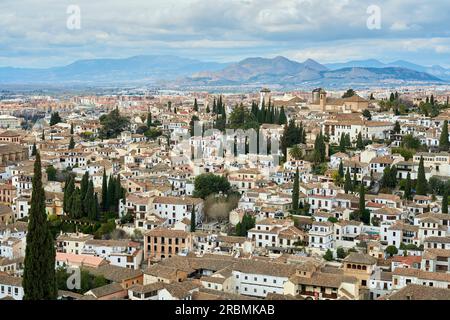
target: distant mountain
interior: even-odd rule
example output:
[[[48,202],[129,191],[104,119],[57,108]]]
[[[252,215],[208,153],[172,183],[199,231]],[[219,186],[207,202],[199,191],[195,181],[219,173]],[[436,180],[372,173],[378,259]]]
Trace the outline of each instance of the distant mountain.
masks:
[[[301,62],[294,61],[281,56],[270,58],[253,57],[234,63],[225,64],[213,62],[206,62],[173,56],[142,55],[124,59],[103,59],[81,60],[65,66],[45,69],[7,68],[0,68],[0,84],[5,85],[11,84],[48,86],[52,85],[71,86],[99,86],[113,84],[152,84],[163,87],[193,88],[217,86],[239,86],[246,85],[251,86],[272,85],[282,88],[305,86],[356,87],[360,86],[390,84],[396,81],[400,81],[404,83],[414,82],[437,83],[442,82],[441,78],[450,80],[450,71],[438,66],[427,68],[404,61],[397,61],[390,64],[385,64],[377,60],[351,61],[346,63],[323,65],[311,59]]]
[[[0,83],[41,83],[64,82],[83,82],[94,83],[99,82],[110,83],[128,81],[154,81],[163,79],[168,80],[188,75],[205,70],[218,70],[224,68],[226,64],[211,62],[205,62],[173,56],[142,55],[123,59],[102,59],[80,60],[66,66],[44,69],[8,68],[0,68]]]
[[[296,62],[283,57],[277,57],[272,59],[258,58],[249,58],[230,65],[222,70],[211,72],[202,72],[194,75],[184,82],[192,86],[196,85],[207,86],[227,85],[240,84],[276,84],[284,86],[296,86],[312,84],[322,85],[337,86],[341,85],[346,86],[353,84],[357,85],[372,84],[383,82],[401,81],[406,82],[442,82],[439,78],[426,73],[413,70],[402,67],[387,67],[379,61],[375,60],[356,61],[352,63],[358,66],[347,67],[343,64],[330,65],[325,66],[313,60],[309,59],[302,63]]]
[[[217,82],[218,81],[245,83],[265,82],[268,83],[273,82],[273,84],[299,82],[320,79],[321,73],[329,69],[313,60],[309,59],[302,63],[290,60],[284,57],[279,56],[272,59],[262,58],[248,58],[236,63],[232,64],[221,70],[213,72],[204,72],[193,75],[191,79],[194,80]]]
[[[433,66],[429,67],[416,64],[407,61],[401,60],[396,61],[389,63],[384,63],[374,59],[370,59],[368,60],[359,60],[351,61],[343,63],[339,63],[325,64],[326,67],[332,70],[335,70],[345,68],[352,68],[356,67],[365,68],[387,68],[391,67],[407,69],[427,73],[440,79],[450,81],[450,69],[447,69],[440,66]]]

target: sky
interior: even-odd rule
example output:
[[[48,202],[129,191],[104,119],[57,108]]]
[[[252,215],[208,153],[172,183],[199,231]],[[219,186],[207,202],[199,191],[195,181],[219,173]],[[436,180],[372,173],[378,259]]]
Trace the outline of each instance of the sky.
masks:
[[[280,55],[299,61],[311,58],[323,63],[339,62],[364,59],[378,59],[384,62],[390,62],[401,59],[424,65],[439,65],[450,68],[450,0],[197,0],[0,0],[0,66],[29,67],[41,68],[64,65],[80,59],[107,58],[123,58],[137,55],[158,54],[168,54],[209,61],[230,62],[249,57],[274,57]]]

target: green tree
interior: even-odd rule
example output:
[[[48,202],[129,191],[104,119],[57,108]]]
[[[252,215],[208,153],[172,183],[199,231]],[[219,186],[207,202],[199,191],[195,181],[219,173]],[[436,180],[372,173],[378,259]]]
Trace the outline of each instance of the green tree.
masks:
[[[45,204],[45,192],[42,183],[41,161],[40,154],[37,152],[34,167],[33,186],[32,190],[31,205],[29,213],[28,230],[26,241],[26,248],[22,286],[23,286],[25,300],[53,300],[57,298],[57,286],[55,272],[55,249],[54,242],[47,219]]]
[[[227,178],[210,173],[202,174],[196,177],[194,183],[194,191],[193,196],[204,199],[212,194],[217,194],[221,193],[226,194],[231,190],[231,186]]]
[[[394,127],[394,129],[393,129],[396,134],[399,134],[401,131],[401,127],[399,122],[397,121],[396,120]]]
[[[356,95],[356,93],[353,89],[349,89],[343,94],[342,98],[348,98],[352,97]]]
[[[357,149],[362,150],[364,149],[364,145],[361,132],[359,132],[357,139]]]
[[[193,110],[196,112],[198,112],[198,105],[196,97],[194,101]]]
[[[291,149],[289,153],[291,157],[295,159],[296,160],[300,160],[302,157],[302,152],[301,148],[297,145],[294,145]]]
[[[294,212],[297,212],[299,208],[299,170],[297,167],[294,179],[293,189],[292,196],[292,207]]]
[[[30,155],[35,156],[36,156],[37,152],[36,142],[35,144],[34,142],[32,150],[32,154]]]
[[[191,215],[190,219],[191,221],[190,228],[190,232],[195,232],[196,230],[196,220],[195,205],[192,205]]]
[[[370,121],[372,118],[372,116],[369,110],[367,109],[365,109],[362,113],[363,117],[364,117],[368,120]]]
[[[102,211],[107,211],[109,207],[108,200],[108,185],[106,173],[106,169],[105,167],[103,171],[102,188]]]
[[[278,123],[281,125],[283,125],[287,123],[287,119],[283,105],[280,109],[280,115],[279,113]]]
[[[73,123],[71,123],[70,134],[73,135],[74,133],[74,127]]]
[[[363,184],[364,183],[361,183],[359,193],[359,210],[362,214],[366,209],[365,198],[365,188]]]
[[[345,175],[344,190],[346,194],[353,191],[353,187],[349,169],[347,169],[347,171]]]
[[[241,104],[240,106],[236,106],[231,113],[229,117],[229,125],[228,123],[229,128],[234,129],[241,129],[245,130],[253,128],[253,129],[257,129],[258,127],[258,122],[255,118],[253,114],[249,112],[250,111]]]
[[[420,160],[418,170],[418,175],[416,185],[416,194],[419,195],[426,195],[427,193],[428,185],[427,187],[427,182],[425,174],[424,161],[423,157],[421,157]]]
[[[340,247],[336,250],[337,258],[342,259],[344,259],[347,255],[345,251],[342,247]]]
[[[88,189],[89,183],[89,172],[87,171],[86,170],[82,178],[80,186],[81,195],[82,201],[83,201],[86,195]]]
[[[390,255],[390,257],[394,256],[394,255],[398,254],[398,248],[392,245],[390,246],[388,246],[385,251],[386,251],[386,253]]]
[[[333,259],[333,254],[331,250],[329,248],[323,256],[323,258],[327,261],[332,261]]]
[[[71,208],[72,204],[72,195],[75,190],[75,186],[74,177],[71,175],[69,175],[66,180],[64,190],[63,204],[63,208],[65,213],[70,213]]]
[[[442,213],[447,214],[448,214],[448,196],[449,196],[448,192],[448,188],[444,188],[444,191],[442,203],[442,210],[441,208]]]
[[[68,148],[70,150],[75,148],[75,143],[73,137],[71,137],[70,140]]]
[[[83,202],[80,189],[77,187],[73,193],[72,196],[70,212],[70,217],[74,219],[78,219],[82,218],[83,214]]]
[[[439,143],[439,147],[440,151],[448,151],[450,146],[449,140],[448,125],[448,121],[446,120],[445,119],[440,137]]]
[[[129,126],[129,119],[121,115],[117,107],[109,113],[109,114],[105,115],[100,116],[100,123],[102,127],[99,134],[101,138],[109,139],[110,138],[115,138]]]
[[[341,160],[339,165],[338,172],[341,179],[344,179],[345,174],[344,172],[343,161]]]
[[[46,172],[48,181],[57,181],[57,170],[51,165],[47,167]]]
[[[62,120],[58,112],[53,112],[55,113],[52,113],[50,120],[50,126],[53,126],[61,122],[62,122]]]
[[[407,177],[404,190],[404,199],[409,200],[413,199],[412,198],[412,189],[410,172],[409,174],[408,172]]]
[[[83,201],[84,215],[86,216],[92,221],[96,220],[96,205],[94,201],[95,201],[94,187],[92,180],[89,181],[89,182],[87,191]]]
[[[255,227],[255,218],[248,214],[244,214],[244,215],[241,222],[239,222],[236,226],[236,234],[237,236],[246,237],[249,230]]]

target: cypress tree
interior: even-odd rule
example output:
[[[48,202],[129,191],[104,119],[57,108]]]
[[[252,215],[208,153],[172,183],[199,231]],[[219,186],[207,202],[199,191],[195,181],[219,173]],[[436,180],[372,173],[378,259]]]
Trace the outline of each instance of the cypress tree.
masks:
[[[118,209],[119,201],[122,196],[122,189],[119,176],[118,177],[114,179],[115,184],[114,185],[114,211],[117,211]]]
[[[43,141],[45,141],[45,133],[44,129],[42,130],[41,139]]]
[[[72,200],[72,196],[75,189],[75,184],[73,176],[70,175],[66,180],[64,191],[63,204],[63,208],[64,212],[69,213],[70,213]]]
[[[299,171],[298,167],[297,167],[294,179],[293,189],[292,196],[292,205],[293,211],[298,211],[299,207]]]
[[[95,193],[94,202],[95,200],[95,220],[98,220],[100,217],[100,207],[97,193]]]
[[[361,183],[359,193],[359,211],[362,216],[365,210],[366,210],[365,203],[365,188],[363,183]]]
[[[53,238],[48,224],[45,206],[45,192],[42,183],[41,161],[39,152],[37,153],[34,165],[34,171],[31,205],[29,216],[28,231],[26,239],[26,251],[24,264],[25,264],[22,284],[24,291],[24,300],[53,300],[57,298],[57,289],[55,273],[55,247]]]
[[[193,203],[192,207],[190,221],[191,222],[190,226],[190,230],[191,232],[195,232],[196,230],[196,217],[195,210],[195,206]]]
[[[418,171],[418,176],[416,186],[416,194],[419,195],[426,195],[427,193],[427,182],[425,174],[424,161],[422,156],[420,159]]]
[[[193,109],[195,112],[198,112],[198,105],[197,100],[195,97]]]
[[[444,191],[442,203],[442,210],[441,208],[442,213],[447,214],[448,214],[448,189],[446,188],[444,188]]]
[[[361,132],[359,132],[357,139],[357,149],[362,150],[364,149],[364,145]]]
[[[108,202],[108,185],[106,173],[106,169],[105,167],[103,171],[102,188],[102,209],[103,211],[107,211],[109,207]]]
[[[345,175],[344,190],[346,194],[347,194],[353,190],[353,188],[350,174],[350,170],[348,168],[347,171]]]
[[[342,132],[339,143],[339,148],[341,152],[345,153],[346,151],[346,140],[344,132],[343,134]]]
[[[75,148],[75,143],[73,137],[71,137],[70,140],[68,148],[70,150]]]
[[[358,183],[357,174],[355,169],[353,177],[353,190],[355,190]]]
[[[446,120],[445,119],[440,137],[439,144],[439,149],[442,151],[448,151],[450,145],[449,140],[448,125],[448,121]]]
[[[83,176],[80,187],[82,201],[84,201],[85,196],[86,198],[87,189],[88,191],[89,181],[89,173],[87,170]]]
[[[345,174],[344,173],[343,162],[341,159],[339,166],[338,172],[340,177],[343,178],[344,178]]]
[[[95,200],[94,187],[92,180],[90,180],[88,186],[87,192],[83,202],[84,214],[84,216],[86,216],[91,220],[95,220],[96,215],[95,211],[95,207],[94,200]]]
[[[70,213],[70,217],[74,219],[80,219],[83,215],[83,202],[80,189],[77,187],[73,193],[72,196]]]
[[[114,207],[114,198],[115,186],[114,177],[111,175],[110,175],[108,183],[107,194],[107,199],[106,203],[108,204],[108,211],[111,211]]]
[[[70,134],[73,135],[74,133],[74,127],[72,122],[71,125]]]
[[[32,152],[31,156],[32,154],[32,156],[36,156],[37,152],[37,147],[35,142],[33,145]]]
[[[279,124],[282,125],[283,125],[287,123],[287,119],[283,105],[280,110],[279,120]]]
[[[404,199],[410,200],[412,199],[411,188],[412,188],[411,183],[411,178],[410,173],[408,173],[405,185],[404,195]]]

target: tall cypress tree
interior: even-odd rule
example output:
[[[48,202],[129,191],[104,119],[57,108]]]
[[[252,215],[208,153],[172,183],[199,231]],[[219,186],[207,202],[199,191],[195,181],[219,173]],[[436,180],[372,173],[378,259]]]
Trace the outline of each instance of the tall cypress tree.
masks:
[[[108,185],[106,173],[106,169],[105,167],[103,171],[102,188],[102,209],[103,211],[107,211],[109,207],[108,202]]]
[[[410,173],[408,173],[405,185],[404,195],[404,199],[410,200],[412,199],[411,188],[412,188],[411,183],[411,178]]]
[[[193,108],[194,111],[198,112],[198,105],[197,100],[195,97]]]
[[[108,204],[108,210],[113,210],[114,206],[114,200],[115,184],[114,177],[111,175],[110,175],[108,183],[107,194],[107,199],[106,203]]]
[[[450,146],[449,140],[448,125],[448,121],[446,120],[445,119],[439,142],[439,149],[442,151],[448,151]]]
[[[446,188],[444,188],[444,191],[442,203],[442,210],[441,208],[442,213],[447,214],[448,214],[448,198],[449,194],[448,193],[448,189]]]
[[[87,170],[83,176],[80,187],[81,195],[82,200],[84,201],[85,196],[86,198],[86,194],[89,184],[89,173]]]
[[[349,192],[353,191],[353,188],[350,174],[350,170],[348,168],[347,171],[345,175],[344,190],[347,195]]]
[[[359,210],[361,214],[362,215],[366,209],[365,202],[365,188],[363,183],[361,183],[359,193]]]
[[[24,291],[24,300],[53,300],[57,298],[57,289],[55,273],[55,247],[53,238],[48,224],[45,206],[45,192],[42,183],[41,161],[39,152],[37,153],[34,168],[34,175],[32,185],[33,185],[27,237],[26,238],[26,251],[24,264],[25,264],[22,284]]]
[[[71,125],[70,134],[73,135],[74,133],[74,127],[72,122]]]
[[[69,144],[68,149],[71,150],[75,148],[75,143],[73,137],[71,137],[70,140]]]
[[[340,179],[343,179],[345,175],[343,166],[343,162],[341,159],[339,166],[338,172],[340,177],[342,178]]]
[[[297,167],[294,179],[293,189],[292,198],[292,205],[293,211],[297,211],[299,208],[299,171],[298,167]]]
[[[30,155],[35,156],[37,154],[37,150],[36,143],[34,143],[33,146],[32,150],[32,154]]]
[[[364,145],[361,132],[359,132],[357,139],[357,149],[362,150],[364,149]]]
[[[95,220],[96,217],[94,200],[95,198],[93,181],[91,180],[90,179],[88,186],[87,192],[83,202],[84,214],[84,216],[86,216],[91,220]]]
[[[279,124],[282,125],[283,125],[287,123],[287,119],[283,105],[280,110],[279,120]]]
[[[423,157],[421,157],[420,160],[418,171],[418,176],[416,186],[416,194],[419,195],[426,195],[428,187],[427,186],[427,182],[425,174],[424,161]]]
[[[74,219],[78,219],[82,218],[83,214],[83,202],[80,189],[77,187],[73,193],[72,196],[70,212],[70,217]]]
[[[190,221],[191,222],[190,226],[190,230],[191,232],[195,232],[196,230],[196,217],[195,210],[195,206],[193,203],[192,207]]]
[[[63,206],[64,212],[69,213],[70,213],[72,200],[72,196],[75,189],[75,185],[74,178],[71,174],[66,180],[65,186],[64,189]]]

